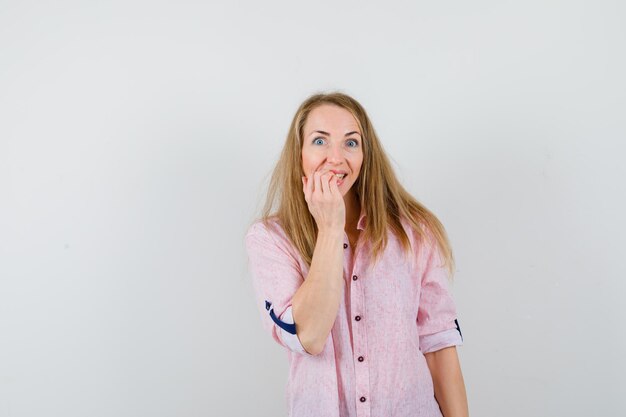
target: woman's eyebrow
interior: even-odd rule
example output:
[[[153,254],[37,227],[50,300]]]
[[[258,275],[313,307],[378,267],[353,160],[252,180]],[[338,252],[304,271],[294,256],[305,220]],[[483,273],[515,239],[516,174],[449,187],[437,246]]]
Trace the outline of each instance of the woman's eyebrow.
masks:
[[[319,133],[323,134],[329,136],[331,135],[327,132],[319,130],[316,130],[310,134]],[[361,134],[357,131],[351,131],[353,132],[346,133],[345,136],[348,136],[352,134],[357,134],[361,136]]]

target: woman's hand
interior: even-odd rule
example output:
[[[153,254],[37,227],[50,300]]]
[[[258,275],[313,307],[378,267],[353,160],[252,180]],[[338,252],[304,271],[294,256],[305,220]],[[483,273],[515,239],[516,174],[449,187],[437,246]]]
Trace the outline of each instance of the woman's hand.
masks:
[[[303,185],[303,190],[308,207],[316,222],[320,232],[331,231],[343,231],[345,227],[345,203],[337,185],[338,180],[335,174],[330,171],[323,173],[316,171],[312,174],[313,178],[302,177]]]

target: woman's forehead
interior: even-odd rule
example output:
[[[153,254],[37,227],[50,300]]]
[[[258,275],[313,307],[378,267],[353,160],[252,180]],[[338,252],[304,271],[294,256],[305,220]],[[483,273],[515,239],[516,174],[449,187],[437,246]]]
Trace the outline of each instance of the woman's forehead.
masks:
[[[331,134],[335,133],[339,133],[343,134],[348,132],[355,131],[360,132],[359,124],[354,117],[351,112],[344,108],[333,104],[323,104],[314,108],[309,114],[305,123],[304,128],[305,134],[318,130],[322,130]]]

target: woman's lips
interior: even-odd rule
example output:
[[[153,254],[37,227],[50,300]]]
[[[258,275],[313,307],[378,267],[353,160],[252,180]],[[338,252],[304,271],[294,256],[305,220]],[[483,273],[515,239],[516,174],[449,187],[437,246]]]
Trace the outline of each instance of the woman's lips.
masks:
[[[348,176],[349,175],[345,172],[341,172],[342,175],[343,173],[343,178],[339,179],[340,178],[336,176],[338,175],[332,170],[327,170],[329,171],[325,171],[320,175],[323,175],[329,172],[334,174],[332,178],[336,178],[338,179],[337,184],[339,187],[345,181]]]

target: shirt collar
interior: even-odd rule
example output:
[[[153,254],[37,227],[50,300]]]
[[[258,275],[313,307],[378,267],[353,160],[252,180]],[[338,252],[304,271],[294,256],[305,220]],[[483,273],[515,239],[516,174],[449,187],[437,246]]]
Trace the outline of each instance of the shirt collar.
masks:
[[[366,222],[366,217],[365,210],[362,210],[357,224],[357,229],[360,230],[364,230]]]

